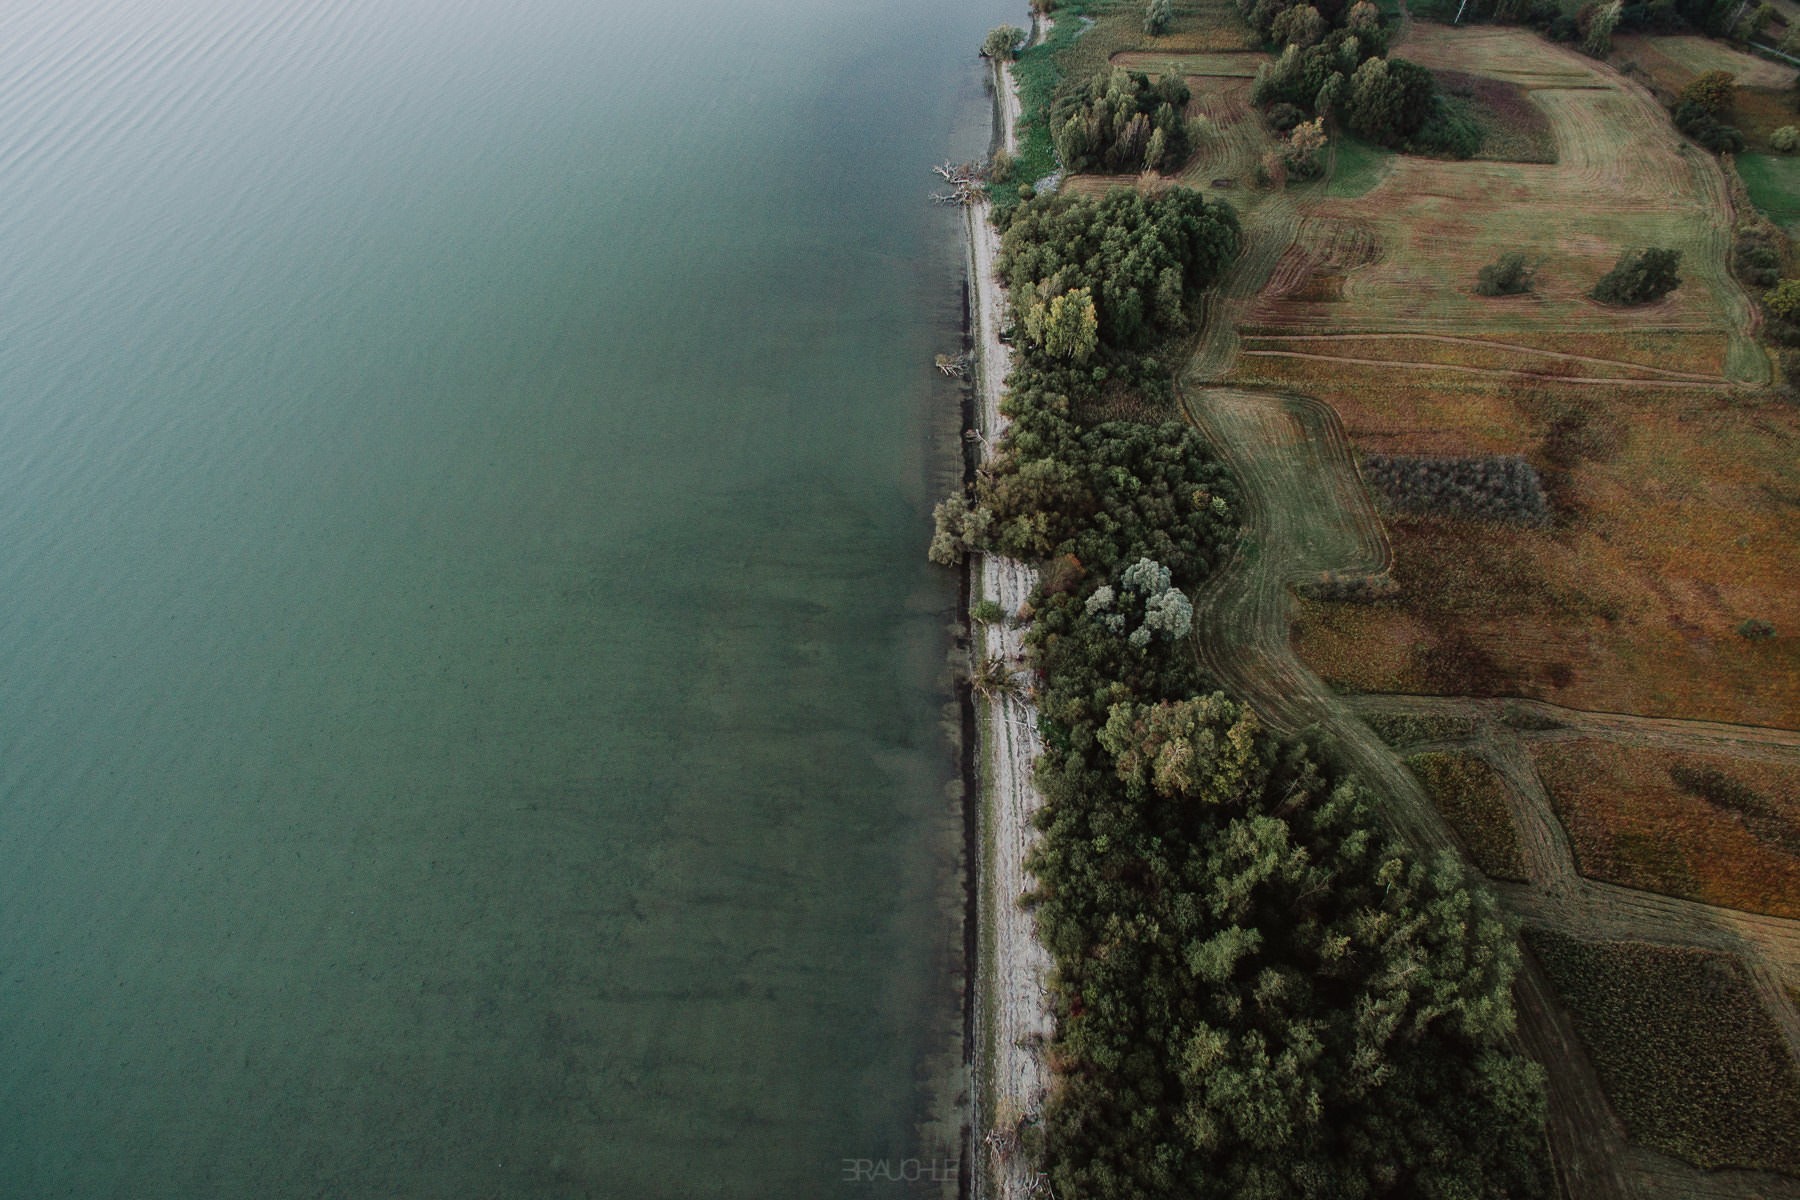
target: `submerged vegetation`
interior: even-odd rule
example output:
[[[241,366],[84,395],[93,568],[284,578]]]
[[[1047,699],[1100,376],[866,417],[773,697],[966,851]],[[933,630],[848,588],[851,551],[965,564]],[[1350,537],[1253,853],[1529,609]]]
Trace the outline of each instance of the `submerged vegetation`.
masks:
[[[972,490],[940,505],[932,558],[947,562],[976,549],[1041,563],[1026,636],[1046,751],[1038,763],[1043,837],[1033,860],[1039,929],[1055,962],[1052,1102],[1033,1136],[1056,1194],[1089,1197],[1529,1197],[1541,1194],[1542,1071],[1510,1047],[1516,947],[1489,898],[1450,860],[1420,862],[1382,830],[1367,790],[1306,743],[1274,736],[1248,707],[1207,687],[1190,643],[1191,592],[1221,564],[1239,538],[1236,489],[1195,428],[1179,420],[1124,421],[1105,417],[1128,392],[1145,412],[1168,410],[1170,360],[1195,327],[1201,294],[1221,277],[1238,248],[1238,225],[1231,207],[1177,187],[1151,197],[1119,189],[1101,199],[1035,198],[1005,216],[1000,272],[1010,288],[1019,356],[1004,405],[1012,423]]]

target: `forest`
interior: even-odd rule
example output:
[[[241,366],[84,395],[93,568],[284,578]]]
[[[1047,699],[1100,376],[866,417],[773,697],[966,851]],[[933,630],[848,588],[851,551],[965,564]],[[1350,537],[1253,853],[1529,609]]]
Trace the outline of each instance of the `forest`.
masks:
[[[1032,861],[1038,928],[1054,960],[1056,1088],[1040,1128],[1016,1131],[1038,1147],[1055,1194],[1088,1197],[1530,1197],[1542,1194],[1543,1072],[1510,1045],[1516,949],[1490,898],[1450,860],[1419,862],[1385,833],[1368,792],[1319,746],[1270,733],[1250,710],[1201,679],[1191,637],[1191,594],[1238,548],[1237,489],[1194,428],[1181,420],[1120,420],[1108,398],[1129,387],[1146,411],[1172,411],[1168,366],[1196,325],[1201,294],[1221,277],[1238,246],[1237,220],[1229,206],[1177,188],[1153,197],[1116,190],[1103,199],[1034,198],[1007,217],[999,268],[1011,291],[1019,356],[1005,403],[1011,426],[970,492],[940,504],[932,558],[947,563],[974,549],[1038,562],[1042,580],[1024,615],[1045,752],[1038,764],[1042,838]]]

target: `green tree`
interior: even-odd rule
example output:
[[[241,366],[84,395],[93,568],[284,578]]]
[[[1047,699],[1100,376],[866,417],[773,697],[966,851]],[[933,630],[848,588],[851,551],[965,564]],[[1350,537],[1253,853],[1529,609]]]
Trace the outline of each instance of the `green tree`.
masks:
[[[1493,263],[1480,268],[1475,288],[1476,294],[1487,297],[1496,297],[1523,294],[1532,290],[1535,279],[1535,269],[1523,252],[1513,251],[1504,254]]]
[[[1723,70],[1710,70],[1698,76],[1682,89],[1679,98],[1681,102],[1694,104],[1711,116],[1718,117],[1729,113],[1734,106],[1736,87],[1735,77],[1731,72]]]
[[[982,44],[980,52],[983,57],[987,57],[999,62],[1011,61],[1028,38],[1027,32],[1016,27],[1003,25],[992,30],[988,33]]]
[[[1622,0],[1596,0],[1586,6],[1578,16],[1578,26],[1582,35],[1582,49],[1595,58],[1604,58],[1611,50],[1611,37],[1622,16],[1623,10]]]
[[[1091,358],[1099,345],[1099,321],[1091,291],[1086,287],[1078,287],[1032,305],[1025,317],[1026,334],[1052,358],[1081,363]]]
[[[1800,279],[1786,279],[1778,283],[1776,287],[1764,294],[1763,302],[1771,314],[1785,321],[1794,322],[1800,319]]]
[[[1681,284],[1679,270],[1681,251],[1669,248],[1647,248],[1623,253],[1613,269],[1598,282],[1592,292],[1593,297],[1602,303],[1617,306],[1641,305],[1661,298]]]
[[[1144,32],[1151,36],[1159,36],[1167,32],[1172,22],[1173,15],[1172,0],[1149,0],[1144,25]]]
[[[1346,108],[1346,122],[1353,131],[1370,140],[1388,146],[1398,145],[1419,131],[1431,115],[1437,102],[1436,82],[1428,70],[1407,60],[1372,58],[1362,63],[1351,77]]]

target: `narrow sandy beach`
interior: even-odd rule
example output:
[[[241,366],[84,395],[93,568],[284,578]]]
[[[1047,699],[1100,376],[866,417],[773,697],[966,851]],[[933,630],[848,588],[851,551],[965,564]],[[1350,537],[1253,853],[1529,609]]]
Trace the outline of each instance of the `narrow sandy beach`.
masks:
[[[1036,584],[1036,571],[1016,560],[986,554],[971,577],[975,600],[994,599],[1010,619],[977,629],[976,654],[998,656],[1013,664],[1021,692],[982,707],[983,861],[980,868],[982,924],[981,958],[977,997],[976,1077],[971,1115],[977,1137],[987,1137],[974,1177],[976,1197],[993,1195],[1005,1200],[1028,1195],[1037,1179],[1016,1151],[1013,1137],[1020,1125],[1041,1114],[1050,1080],[1044,1052],[1052,1030],[1048,991],[1051,960],[1037,937],[1034,918],[1019,903],[1032,884],[1024,863],[1037,836],[1031,820],[1042,803],[1031,770],[1041,748],[1035,708],[1022,697],[1030,679],[1023,666],[1023,631],[1010,623]],[[1012,355],[1000,338],[1007,302],[994,270],[1001,243],[985,202],[967,208],[972,321],[978,357],[979,423],[988,456],[1006,425],[999,406]],[[1021,100],[1011,70],[1001,67],[998,113],[1008,151],[1013,151]],[[990,1171],[998,1190],[988,1190]]]

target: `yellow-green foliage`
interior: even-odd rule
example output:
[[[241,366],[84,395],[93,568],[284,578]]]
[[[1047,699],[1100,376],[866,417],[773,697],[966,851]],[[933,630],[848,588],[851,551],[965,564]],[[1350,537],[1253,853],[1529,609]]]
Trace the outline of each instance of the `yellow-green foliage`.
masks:
[[[1793,321],[1800,317],[1800,279],[1788,279],[1782,281],[1773,289],[1764,294],[1764,303],[1772,314],[1784,320]]]

